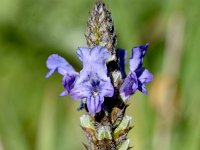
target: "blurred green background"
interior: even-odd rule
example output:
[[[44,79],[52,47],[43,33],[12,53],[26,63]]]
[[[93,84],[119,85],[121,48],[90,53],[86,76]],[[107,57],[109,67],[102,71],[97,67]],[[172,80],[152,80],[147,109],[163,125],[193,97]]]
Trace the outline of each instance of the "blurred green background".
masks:
[[[86,46],[84,35],[87,19],[95,1],[89,0],[0,0],[0,150],[79,150],[83,149],[82,143],[85,139],[84,135],[79,125],[79,117],[85,112],[79,112],[75,109],[79,106],[79,102],[71,100],[70,96],[64,97],[59,97],[60,93],[63,89],[60,75],[54,74],[50,79],[45,79],[45,75],[48,71],[45,64],[47,57],[53,53],[57,53],[63,56],[79,71],[82,65],[75,54],[77,47]],[[133,117],[133,121],[134,127],[129,135],[135,150],[200,150],[200,119],[199,115],[200,109],[200,83],[199,79],[200,71],[200,52],[199,48],[200,36],[200,1],[198,0],[129,0],[105,0],[112,14],[118,37],[118,47],[129,50],[129,56],[132,46],[143,44],[150,41],[150,46],[144,64],[155,76],[154,82],[148,84],[149,95],[145,96],[138,92],[130,100],[131,105],[128,109],[127,113]]]

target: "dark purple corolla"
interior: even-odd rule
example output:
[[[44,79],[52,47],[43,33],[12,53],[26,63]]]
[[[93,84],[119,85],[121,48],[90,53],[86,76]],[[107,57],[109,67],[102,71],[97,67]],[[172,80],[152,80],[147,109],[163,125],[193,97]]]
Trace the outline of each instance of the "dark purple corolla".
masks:
[[[77,50],[77,54],[82,62],[83,64],[83,68],[80,72],[80,74],[78,74],[68,62],[63,58],[55,54],[54,54],[50,56],[49,57],[47,61],[47,66],[50,70],[46,77],[49,77],[52,73],[56,71],[62,75],[63,75],[63,79],[62,81],[64,88],[65,86],[65,91],[60,95],[62,96],[66,95],[69,93],[72,97],[73,99],[78,100],[86,100],[86,102],[89,113],[93,114],[101,111],[103,102],[104,102],[104,97],[112,97],[114,93],[114,89],[111,83],[111,81],[107,74],[106,60],[108,59],[109,55],[108,49],[98,46],[95,47],[91,49],[87,48],[80,48]]]
[[[130,95],[131,95],[137,91],[135,90],[140,90],[142,93],[147,94],[147,91],[145,85],[153,80],[153,75],[146,69],[142,67],[143,59],[146,53],[149,44],[145,44],[147,45],[138,46],[133,48],[132,50],[132,54],[130,58],[130,72],[126,78],[125,79],[120,89],[120,94],[123,100],[126,102]]]

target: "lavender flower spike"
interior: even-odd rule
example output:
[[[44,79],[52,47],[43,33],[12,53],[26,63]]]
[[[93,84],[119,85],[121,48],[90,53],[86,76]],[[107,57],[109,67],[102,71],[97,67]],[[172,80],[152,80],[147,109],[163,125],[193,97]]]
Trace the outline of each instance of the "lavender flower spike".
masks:
[[[149,44],[135,47],[132,50],[132,54],[130,58],[130,70],[128,74],[126,74],[125,67],[127,50],[118,49],[117,44],[117,38],[111,14],[103,0],[96,0],[94,7],[88,20],[85,35],[88,47],[79,47],[76,53],[83,65],[81,70],[78,74],[71,65],[63,58],[58,55],[54,54],[49,57],[47,61],[47,66],[50,70],[46,77],[51,76],[54,72],[58,72],[63,76],[62,83],[66,90],[61,95],[65,95],[69,94],[73,99],[81,101],[80,107],[77,110],[85,109],[87,113],[80,118],[81,126],[88,140],[88,144],[83,144],[87,150],[95,150],[99,149],[106,150],[131,150],[130,141],[127,136],[128,132],[132,129],[131,122],[131,117],[126,115],[127,102],[128,98],[138,90],[147,95],[147,91],[145,85],[149,82],[153,80],[153,75],[146,69],[142,67],[143,59]]]
[[[153,80],[153,75],[146,69],[142,67],[143,59],[146,53],[149,44],[145,44],[147,45],[143,45],[135,47],[132,50],[132,54],[130,58],[130,72],[126,78],[125,79],[120,89],[120,94],[123,99],[124,100],[126,101],[130,95],[131,95],[137,91],[135,90],[140,90],[142,93],[147,94],[147,91],[145,85]]]
[[[72,88],[76,77],[77,77],[78,74],[74,69],[65,59],[60,56],[56,54],[53,54],[49,56],[46,63],[47,66],[50,71],[46,74],[46,78],[47,78],[53,74],[55,72],[57,72],[61,74],[62,75],[63,75],[62,83],[66,90],[59,95],[64,96],[68,94]]]
[[[83,63],[83,68],[80,72],[80,76],[78,77],[74,86],[70,93],[73,98],[78,100],[82,99],[86,99],[87,106],[89,113],[93,114],[101,111],[105,96],[110,97],[112,97],[114,93],[114,89],[111,83],[111,81],[107,74],[106,60],[107,60],[109,56],[109,52],[106,48],[99,46],[95,47],[91,49],[87,48],[79,48],[77,51],[79,58]]]

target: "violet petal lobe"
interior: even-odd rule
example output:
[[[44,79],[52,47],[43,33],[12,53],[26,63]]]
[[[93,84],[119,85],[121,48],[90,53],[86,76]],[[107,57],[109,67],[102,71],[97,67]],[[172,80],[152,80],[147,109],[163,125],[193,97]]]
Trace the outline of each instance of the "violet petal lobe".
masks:
[[[120,94],[123,100],[127,100],[131,94],[132,95],[138,88],[138,82],[136,74],[134,72],[130,72],[132,73],[129,73],[127,77],[125,79],[120,89]]]
[[[95,96],[92,96],[88,98],[87,99],[87,105],[88,111],[92,114],[97,113],[101,111],[101,106],[104,100],[104,98],[99,95]]]
[[[68,91],[66,90],[62,92],[61,91],[60,96],[67,96],[68,95]]]
[[[79,48],[78,47],[77,54],[79,57],[79,58],[83,63],[83,67],[82,71],[85,71],[90,72],[88,71],[97,72],[102,72],[106,74],[107,74],[106,60],[109,58],[109,53],[107,49],[103,47],[99,46],[95,46],[95,47],[91,49],[87,48]]]
[[[142,67],[143,59],[146,53],[147,49],[149,45],[148,43],[145,45],[137,46],[132,48],[132,54],[130,58],[130,70],[133,71],[134,71]]]
[[[73,88],[71,89],[70,94],[74,100],[81,100],[88,97],[88,96],[92,95],[92,87],[90,83],[90,78],[86,78],[84,79],[79,76],[76,81]]]
[[[138,75],[138,80],[143,84],[145,84],[149,82],[153,81],[153,76],[148,70],[143,68],[141,73],[139,77]]]
[[[78,76],[78,74],[70,64],[62,57],[57,54],[53,54],[49,56],[46,63],[48,68],[50,70],[47,74],[46,77],[47,78],[52,75],[55,71],[61,74],[62,75],[63,75],[62,83],[65,89],[65,91],[60,94],[60,96],[64,96],[68,94],[73,87],[75,81],[77,76]]]
[[[147,95],[148,94],[145,84],[139,84],[138,89],[140,91],[144,94]]]
[[[53,54],[49,56],[46,63],[47,66],[50,71],[47,73],[46,78],[48,78],[50,76],[56,71],[62,75],[71,74],[77,74],[73,67],[62,57],[57,54]]]
[[[106,81],[101,81],[100,84],[100,91],[99,89],[100,95],[104,96],[111,97],[114,95],[114,89],[112,84],[110,80],[110,77],[109,79],[108,77]]]
[[[137,73],[139,72],[135,73],[138,74],[138,82],[139,82],[138,85],[138,91],[139,89],[142,93],[147,94],[147,91],[145,86],[147,83],[152,81],[153,80],[153,76],[147,69],[141,68],[143,69],[139,69],[141,70],[139,74]]]
[[[77,74],[73,74],[71,75],[68,74],[64,75],[62,79],[62,83],[65,89],[65,91],[60,94],[60,96],[64,96],[68,95],[69,91],[70,92],[74,85],[75,81],[78,76]]]
[[[122,73],[122,78],[124,79],[126,77],[125,66],[126,63],[127,51],[122,49],[118,49],[117,52],[119,60],[119,64],[121,75]]]

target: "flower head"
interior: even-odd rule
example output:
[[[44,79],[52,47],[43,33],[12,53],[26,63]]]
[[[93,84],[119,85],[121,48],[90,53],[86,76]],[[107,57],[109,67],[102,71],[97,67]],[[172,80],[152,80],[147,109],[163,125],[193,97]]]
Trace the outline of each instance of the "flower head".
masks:
[[[77,54],[79,58],[82,62],[83,64],[83,68],[80,72],[80,74],[77,73],[74,69],[65,59],[60,56],[56,54],[51,55],[47,60],[47,67],[51,70],[47,73],[46,77],[48,77],[54,73],[55,71],[63,75],[62,83],[65,89],[65,91],[61,93],[61,97],[62,96],[69,94],[71,95],[73,99],[78,100],[86,100],[87,107],[89,112],[92,114],[100,112],[102,108],[102,105],[104,101],[104,97],[112,97],[114,93],[114,89],[111,83],[111,81],[107,74],[106,60],[107,60],[109,56],[109,52],[106,48],[99,46],[95,47],[91,49],[87,48],[80,48],[77,50]]]
[[[95,113],[99,112],[102,108],[102,105],[104,101],[104,97],[112,97],[114,92],[114,89],[111,83],[110,79],[107,75],[107,72],[106,61],[109,56],[109,53],[106,48],[100,47],[101,46],[97,46],[91,49],[91,50],[87,48],[79,48],[77,51],[79,58],[83,63],[83,68],[80,72],[80,74],[76,81],[76,82],[73,89],[72,89],[70,93],[73,98],[78,100],[81,99],[86,99],[87,107],[90,113]]]
[[[153,75],[146,69],[142,67],[143,60],[146,53],[147,49],[149,45],[150,44],[145,44],[147,45],[143,45],[135,47],[132,50],[132,54],[130,58],[130,72],[126,78],[125,79],[120,89],[120,93],[121,97],[125,100],[127,100],[129,96],[133,94],[136,90],[140,90],[142,93],[147,94],[147,91],[145,85],[146,84],[149,82],[151,82],[153,79]]]

